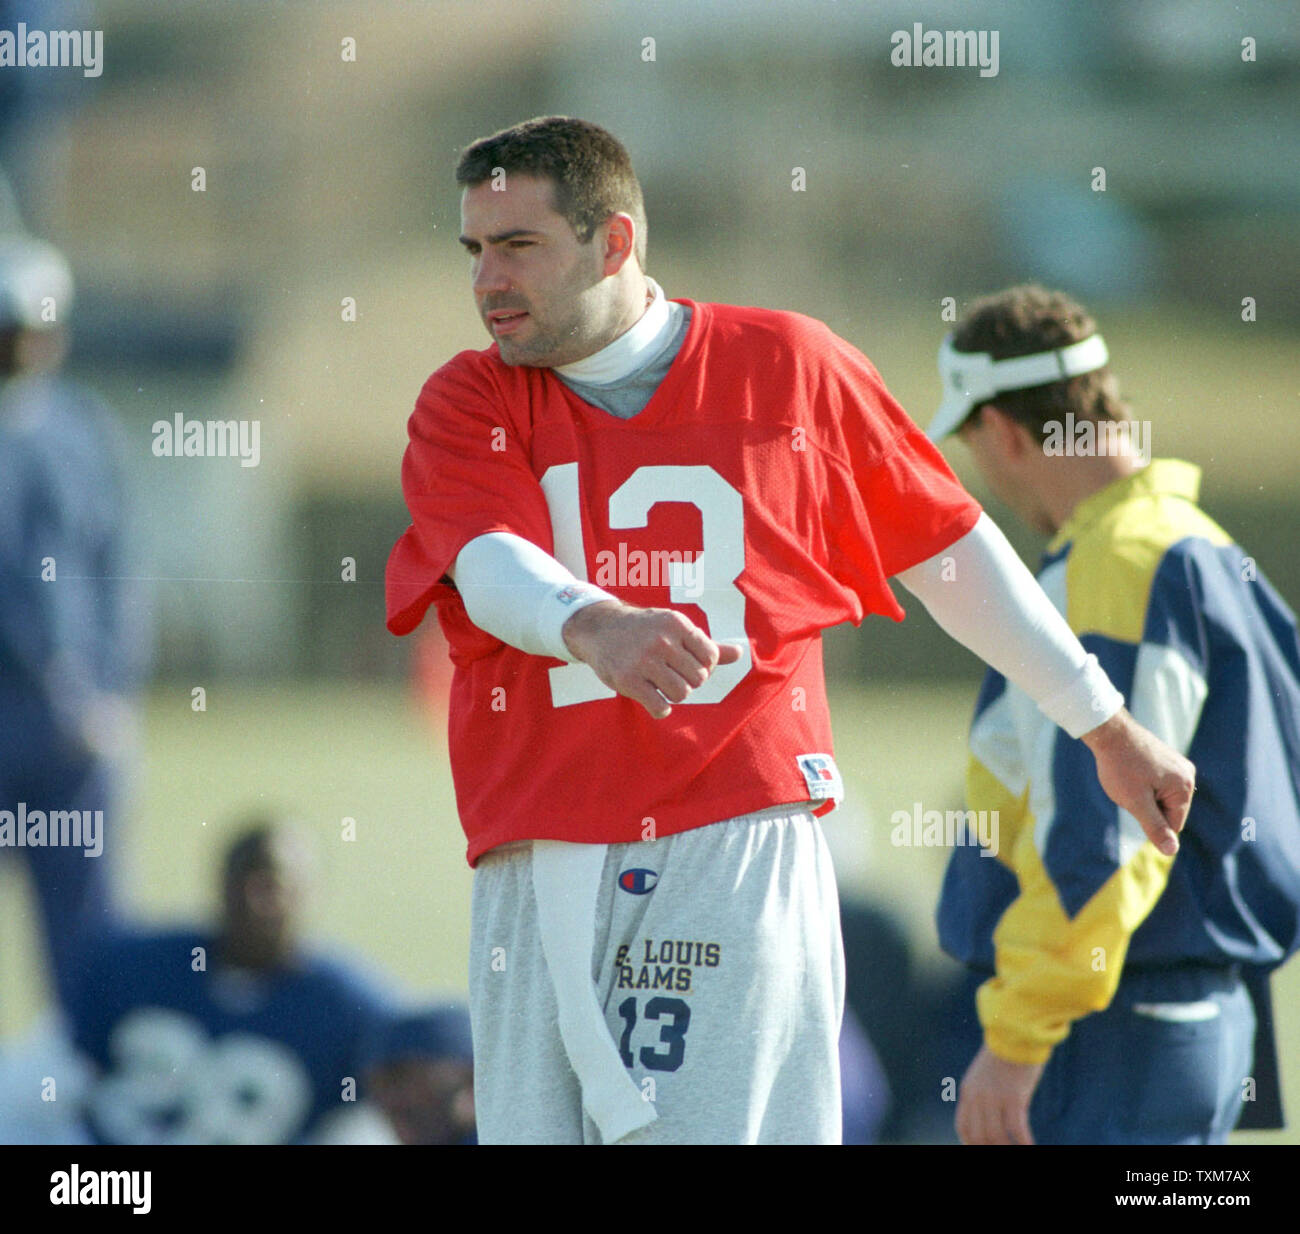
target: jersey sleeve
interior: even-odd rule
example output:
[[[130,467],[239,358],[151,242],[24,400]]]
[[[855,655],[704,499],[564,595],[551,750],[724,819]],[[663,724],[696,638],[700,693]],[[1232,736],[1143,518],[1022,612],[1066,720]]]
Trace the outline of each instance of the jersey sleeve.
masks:
[[[553,552],[551,526],[542,489],[530,466],[526,448],[527,426],[512,412],[490,374],[474,362],[475,353],[462,353],[426,381],[408,425],[409,443],[402,464],[402,489],[412,522],[391,551],[386,570],[387,627],[398,636],[415,629],[430,606],[455,595],[454,587],[446,576],[460,550],[472,538],[495,531],[511,532]]]
[[[839,549],[848,584],[860,591],[859,579],[878,570],[887,579],[937,554],[973,529],[982,509],[956,478],[940,452],[892,396],[872,364],[859,350],[827,331],[827,370],[819,386],[819,430],[846,471],[843,485],[835,485],[827,516],[834,522],[830,532]]]
[[[1148,843],[1137,819],[1111,802],[1100,786],[1090,751],[1054,729],[1028,735],[1029,804],[1034,823],[1017,836],[1012,858],[1020,893],[1004,913],[994,934],[996,976],[979,989],[977,1004],[989,1049],[1008,1060],[1026,1063],[1044,1062],[1075,1019],[1108,1006],[1118,985],[1132,935],[1152,911],[1166,886],[1173,861]],[[1128,698],[1134,719],[1185,755],[1191,743],[1206,694],[1205,640],[1193,588],[1177,569],[1155,571],[1121,552],[1096,557],[1098,568],[1105,561],[1105,586],[1081,576],[1070,581],[1070,624],[1081,630],[1081,640]],[[1092,562],[1080,560],[1084,574]],[[1130,641],[1136,624],[1139,642]]]
[[[873,514],[873,531],[886,577],[892,577],[949,547],[974,527],[982,508],[963,488],[940,453],[919,428],[912,426],[896,439],[889,454],[859,477],[859,486],[868,510]]]

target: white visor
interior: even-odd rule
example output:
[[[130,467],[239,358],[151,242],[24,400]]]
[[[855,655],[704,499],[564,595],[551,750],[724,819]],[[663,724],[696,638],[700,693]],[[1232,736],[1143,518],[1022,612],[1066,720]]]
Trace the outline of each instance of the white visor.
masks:
[[[975,407],[1002,392],[1036,387],[1099,369],[1108,363],[1108,352],[1101,334],[1095,334],[1080,342],[1060,349],[996,361],[987,353],[956,351],[950,333],[940,345],[938,361],[944,392],[943,400],[930,425],[927,434],[932,441],[938,442],[959,427]]]

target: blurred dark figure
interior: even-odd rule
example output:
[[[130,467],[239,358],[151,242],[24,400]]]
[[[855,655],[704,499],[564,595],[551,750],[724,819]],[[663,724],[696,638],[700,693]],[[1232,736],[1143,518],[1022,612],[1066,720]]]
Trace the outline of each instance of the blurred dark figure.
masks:
[[[846,967],[845,1037],[852,1017],[856,1019],[882,1069],[887,1101],[877,1117],[875,1139],[852,1142],[954,1142],[951,1099],[930,1083],[930,1077],[942,1073],[941,1064],[951,1051],[952,1019],[961,986],[961,973],[948,970],[934,977],[915,973],[906,929],[893,913],[855,896],[841,893],[841,921]],[[841,1041],[842,1067],[846,1073],[845,1100],[846,1132],[850,1105],[845,1058],[845,1040]]]
[[[71,122],[76,110],[89,104],[98,94],[103,77],[87,77],[79,70],[25,70],[10,66],[0,71],[0,163],[8,172],[10,191],[0,193],[0,217],[54,220],[55,228],[65,218],[70,181]],[[82,30],[102,27],[95,5],[85,0],[0,0],[0,29],[16,33],[21,21],[29,31]],[[3,230],[22,230],[21,221]],[[7,209],[1,200],[8,197],[11,203]]]
[[[107,1143],[290,1143],[326,1138],[331,1122],[352,1116],[362,1098],[362,1071],[393,1011],[393,1002],[353,965],[308,951],[300,941],[302,907],[308,884],[308,853],[299,835],[271,819],[248,821],[226,854],[221,875],[221,917],[215,932],[195,927],[121,934],[88,954],[71,1014],[75,1042],[98,1069],[85,1108],[93,1137]]]
[[[473,1087],[473,1059],[468,1009],[459,1005],[450,1005],[397,1018],[383,1035],[369,1073],[369,1096],[387,1117],[402,1144],[476,1144]]]
[[[867,1145],[879,1142],[881,1129],[892,1104],[891,1090],[879,1057],[852,1008],[845,1006],[839,1041],[842,1112],[842,1145]]]
[[[120,783],[134,738],[132,701],[146,666],[146,628],[140,594],[126,576],[126,509],[117,424],[92,393],[58,375],[66,350],[73,281],[67,263],[56,249],[27,235],[0,235],[0,843],[26,855],[60,1002],[67,1004],[81,938],[101,932],[112,922],[109,864],[121,828]],[[26,827],[23,820],[76,810],[78,839],[67,829]]]

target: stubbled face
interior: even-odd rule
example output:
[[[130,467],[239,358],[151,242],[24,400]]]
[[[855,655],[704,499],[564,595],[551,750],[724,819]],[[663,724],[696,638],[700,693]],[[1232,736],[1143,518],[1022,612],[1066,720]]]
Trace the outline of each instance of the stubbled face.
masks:
[[[590,242],[582,244],[568,222],[553,207],[553,183],[548,179],[518,174],[506,176],[504,188],[494,190],[492,180],[463,190],[461,242],[472,259],[472,291],[480,315],[506,364],[553,367],[578,361],[605,346],[619,331],[612,284],[604,275],[603,228],[597,227]]]

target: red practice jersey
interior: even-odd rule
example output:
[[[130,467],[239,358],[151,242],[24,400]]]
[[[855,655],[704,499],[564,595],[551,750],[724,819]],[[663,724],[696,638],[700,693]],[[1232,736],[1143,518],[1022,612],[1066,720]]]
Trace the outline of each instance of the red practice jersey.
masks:
[[[938,553],[973,528],[981,511],[932,444],[890,395],[869,360],[822,324],[801,314],[680,301],[694,311],[682,348],[645,409],[626,421],[586,403],[547,368],[504,365],[496,348],[459,354],[428,379],[411,416],[401,483],[413,523],[394,547],[386,571],[387,628],[408,634],[434,604],[456,665],[450,699],[450,758],[470,864],[495,845],[528,837],[609,844],[671,834],[777,804],[823,799],[832,743],[821,656],[821,630],[872,613],[903,619],[887,578]],[[604,686],[588,666],[525,653],[474,626],[446,572],[469,540],[497,530],[517,534],[552,554],[576,574],[636,606],[677,608],[717,640],[738,642],[746,651],[660,720]]]

